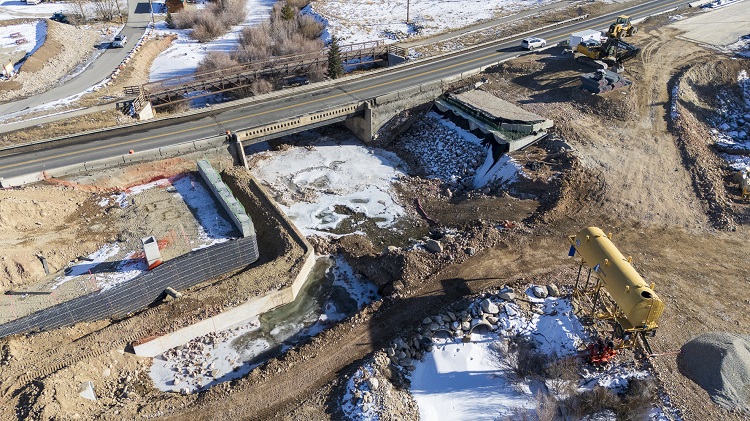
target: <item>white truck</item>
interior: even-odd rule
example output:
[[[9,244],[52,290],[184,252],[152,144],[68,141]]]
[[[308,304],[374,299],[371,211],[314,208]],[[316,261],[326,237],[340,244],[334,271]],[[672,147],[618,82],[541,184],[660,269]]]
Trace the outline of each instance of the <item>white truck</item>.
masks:
[[[597,42],[601,42],[602,37],[602,33],[599,31],[591,29],[581,31],[577,32],[571,34],[569,38],[569,46],[571,50],[575,51],[577,46],[581,43],[586,41],[593,40]]]

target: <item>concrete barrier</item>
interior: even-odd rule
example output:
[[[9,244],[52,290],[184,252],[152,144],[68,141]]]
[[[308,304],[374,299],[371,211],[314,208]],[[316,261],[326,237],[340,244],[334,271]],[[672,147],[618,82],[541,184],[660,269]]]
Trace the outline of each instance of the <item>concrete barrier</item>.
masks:
[[[88,171],[100,170],[110,168],[116,167],[125,163],[122,156],[118,156],[109,158],[92,161],[88,161],[84,163],[85,170]]]
[[[123,163],[135,163],[144,161],[152,159],[160,159],[161,155],[158,149],[151,149],[138,152],[134,152],[133,154],[122,155]]]
[[[225,142],[223,135],[222,137],[216,137],[199,140],[192,142],[194,148],[197,150],[216,148],[222,146]]]
[[[74,164],[66,166],[59,167],[44,171],[45,174],[50,177],[61,177],[69,175],[78,174],[85,171],[85,167],[83,163],[79,164]]]
[[[36,182],[41,181],[45,179],[44,172],[37,172],[35,173],[26,174],[18,176],[7,178],[0,178],[0,188],[4,188],[17,187]]]
[[[194,152],[196,149],[192,142],[187,143],[183,143],[175,145],[159,148],[159,152],[162,157],[169,157],[189,153]]]

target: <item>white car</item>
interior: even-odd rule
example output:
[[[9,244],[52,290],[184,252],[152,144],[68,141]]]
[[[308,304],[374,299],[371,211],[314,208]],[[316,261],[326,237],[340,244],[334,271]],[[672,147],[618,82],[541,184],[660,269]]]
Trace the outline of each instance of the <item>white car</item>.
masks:
[[[111,46],[115,48],[123,48],[127,42],[127,37],[124,35],[118,35],[116,36],[115,36],[113,42],[112,40]]]
[[[523,39],[521,43],[521,47],[528,50],[533,50],[537,48],[542,48],[546,46],[546,40],[540,38],[532,37]]]

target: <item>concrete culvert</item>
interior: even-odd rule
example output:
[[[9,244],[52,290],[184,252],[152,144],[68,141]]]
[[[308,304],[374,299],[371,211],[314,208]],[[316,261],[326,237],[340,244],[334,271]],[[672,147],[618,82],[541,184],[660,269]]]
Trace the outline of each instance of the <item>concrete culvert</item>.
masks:
[[[679,371],[706,390],[717,405],[730,410],[737,410],[750,413],[750,336],[719,332],[712,332],[697,336],[683,345],[677,359]]]

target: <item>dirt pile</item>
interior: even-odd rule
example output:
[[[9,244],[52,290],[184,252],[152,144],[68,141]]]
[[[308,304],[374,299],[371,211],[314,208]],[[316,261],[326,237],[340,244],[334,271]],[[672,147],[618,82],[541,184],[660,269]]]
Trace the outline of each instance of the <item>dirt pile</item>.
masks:
[[[701,335],[684,344],[678,357],[678,366],[681,372],[707,391],[715,403],[729,410],[738,410],[750,413],[750,347],[750,336],[719,332],[713,332]]]

